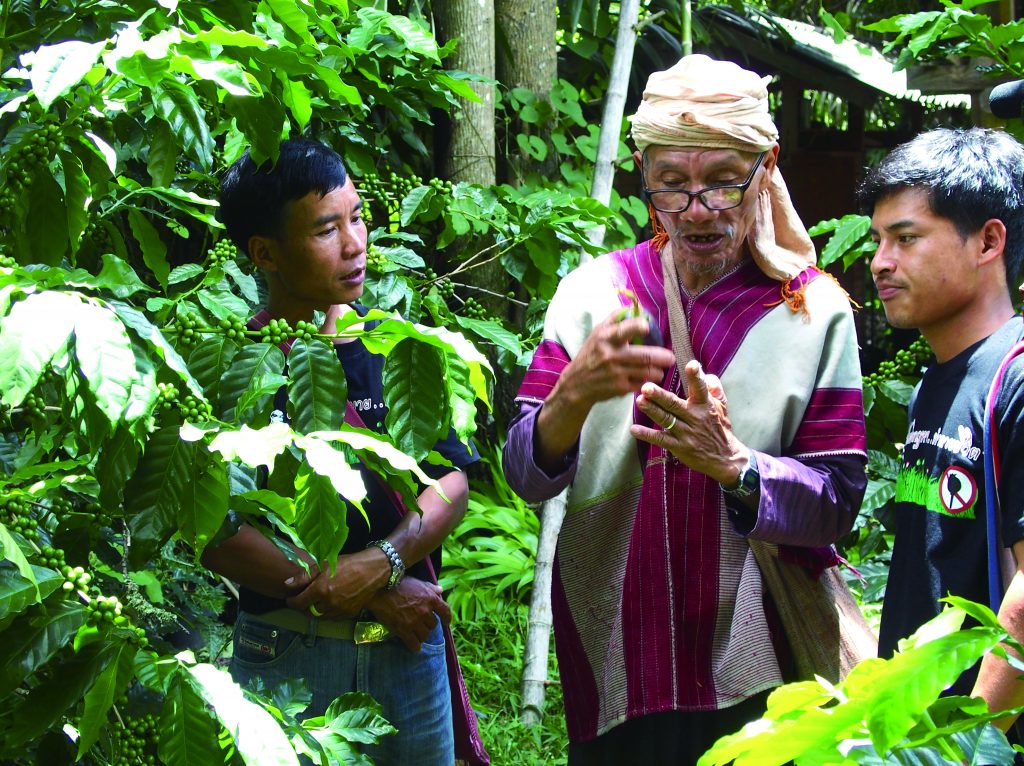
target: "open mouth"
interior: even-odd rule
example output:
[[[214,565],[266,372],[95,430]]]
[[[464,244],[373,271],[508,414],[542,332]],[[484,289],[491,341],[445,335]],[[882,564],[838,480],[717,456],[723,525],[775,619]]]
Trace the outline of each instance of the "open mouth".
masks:
[[[341,281],[350,281],[362,277],[364,273],[364,268],[359,268],[352,271],[341,276]]]
[[[687,245],[692,249],[697,251],[704,250],[712,250],[718,247],[725,238],[723,234],[719,233],[708,233],[704,234],[688,234],[683,237]]]

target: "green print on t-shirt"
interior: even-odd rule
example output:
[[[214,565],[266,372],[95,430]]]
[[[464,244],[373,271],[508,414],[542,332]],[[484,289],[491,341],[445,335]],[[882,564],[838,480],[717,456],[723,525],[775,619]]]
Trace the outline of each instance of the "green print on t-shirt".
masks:
[[[920,461],[913,467],[902,466],[897,478],[895,494],[895,501],[911,503],[948,517],[962,519],[974,519],[977,500],[977,491],[969,474],[956,466],[949,466],[939,479],[932,478],[923,468],[924,462]]]

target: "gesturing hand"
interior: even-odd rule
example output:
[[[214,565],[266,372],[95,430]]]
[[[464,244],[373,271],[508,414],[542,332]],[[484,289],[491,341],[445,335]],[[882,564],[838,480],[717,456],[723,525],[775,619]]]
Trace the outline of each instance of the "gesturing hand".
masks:
[[[662,428],[655,429],[635,424],[629,429],[635,438],[664,448],[689,467],[706,474],[717,481],[727,483],[734,481],[747,452],[732,432],[727,407],[727,399],[720,380],[715,375],[705,375],[698,361],[692,360],[683,368],[688,396],[684,399],[652,383],[644,384],[636,401],[638,408]]]
[[[333,575],[326,566],[311,575],[300,575],[292,578],[289,587],[300,587],[305,583],[303,591],[285,600],[289,607],[318,617],[335,618],[347,618],[355,616],[364,608],[372,595],[386,583],[390,568],[385,557],[376,548],[356,553],[339,556]]]

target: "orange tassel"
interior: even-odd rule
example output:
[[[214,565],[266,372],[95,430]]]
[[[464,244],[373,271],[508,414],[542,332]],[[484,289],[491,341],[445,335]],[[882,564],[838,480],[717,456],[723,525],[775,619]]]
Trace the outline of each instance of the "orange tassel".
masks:
[[[652,232],[652,246],[656,252],[660,253],[669,240],[669,236],[667,231],[659,219],[653,206],[649,203],[648,208],[651,222]]]
[[[809,320],[809,312],[806,305],[806,290],[810,281],[802,275],[807,272],[802,272],[787,282],[782,283],[780,289],[781,299],[767,306],[775,306],[785,302],[793,313],[803,313]],[[855,309],[862,308],[839,283],[834,275],[815,266],[809,268],[829,278],[838,285]]]

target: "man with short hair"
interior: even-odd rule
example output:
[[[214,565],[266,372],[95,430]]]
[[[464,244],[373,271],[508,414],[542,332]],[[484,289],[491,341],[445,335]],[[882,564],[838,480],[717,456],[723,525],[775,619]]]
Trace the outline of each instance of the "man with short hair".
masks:
[[[268,687],[292,677],[306,681],[314,697],[304,716],[320,715],[335,698],[348,691],[364,691],[382,704],[385,716],[399,732],[364,750],[379,764],[451,766],[454,761],[451,703],[442,625],[451,615],[425,561],[464,516],[469,486],[460,468],[478,459],[452,433],[435,447],[455,468],[423,467],[441,486],[444,496],[429,486],[417,498],[422,514],[409,513],[402,517],[375,477],[360,464],[368,495],[363,504],[370,526],[356,507],[348,504],[348,537],[333,573],[310,560],[312,578],[283,554],[263,533],[244,523],[233,537],[204,551],[203,564],[241,585],[231,671],[239,682],[259,676]],[[324,332],[334,333],[334,318],[350,311],[366,314],[358,303],[365,276],[367,232],[360,197],[336,152],[315,141],[295,140],[282,143],[278,161],[257,166],[247,153],[228,169],[221,186],[221,216],[230,237],[266,275],[268,303],[249,325],[257,326],[282,317],[293,329],[299,321],[313,322],[315,311],[327,314]],[[347,396],[369,428],[384,431],[383,358],[369,352],[360,339],[336,340],[336,350],[347,380]],[[282,388],[275,406],[284,418],[287,391]],[[381,629],[367,633],[368,620],[390,632],[381,641]]]
[[[763,714],[767,692],[787,678],[791,657],[747,538],[785,545],[813,570],[835,563],[834,550],[805,547],[830,545],[850,529],[865,488],[865,438],[858,354],[849,300],[835,282],[814,268],[814,248],[791,203],[776,163],[779,150],[764,79],[733,64],[694,54],[651,76],[631,129],[656,237],[585,264],[562,280],[547,313],[544,336],[518,393],[519,410],[505,447],[505,468],[511,485],[528,501],[542,501],[571,484],[567,514],[559,537],[552,597],[556,640],[570,741],[569,764],[693,763],[715,740]],[[634,297],[647,318],[629,316]]]
[[[888,321],[897,328],[918,328],[935,353],[935,363],[926,370],[909,403],[909,427],[896,488],[895,539],[878,640],[880,656],[889,657],[903,639],[943,609],[939,599],[950,594],[988,604],[986,513],[984,474],[983,411],[990,384],[1007,351],[1024,336],[1021,318],[1015,317],[1009,286],[1017,283],[1024,254],[1024,147],[1004,132],[982,129],[960,130],[939,129],[925,133],[893,150],[864,180],[858,193],[863,210],[872,217],[871,235],[879,245],[870,266]],[[998,614],[1001,622],[1017,639],[1024,638],[1024,430],[1024,359],[1019,358],[1009,366],[994,407],[1002,482],[998,486],[1000,541],[1015,554],[1015,570]],[[993,711],[1024,704],[1024,685],[1004,660],[991,655],[959,679],[952,692],[982,696]],[[1005,731],[1013,721],[1009,717],[1000,722]]]

